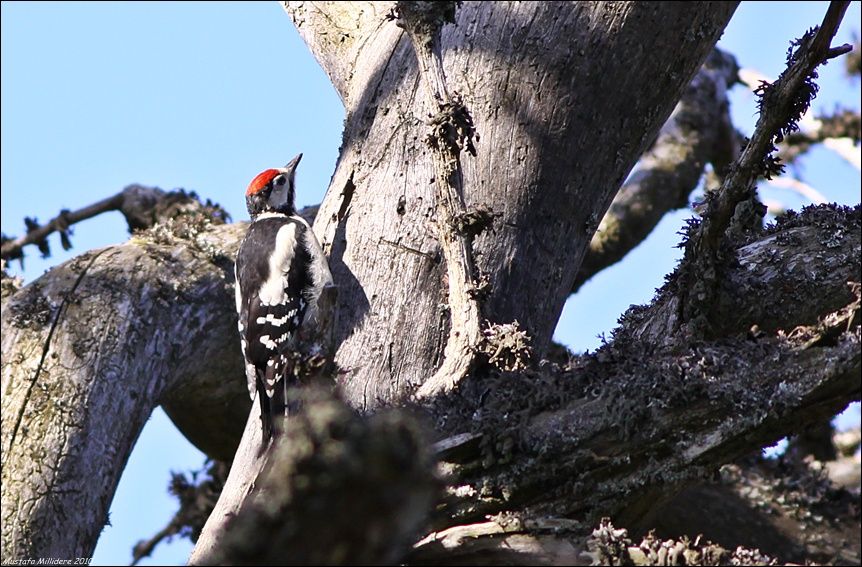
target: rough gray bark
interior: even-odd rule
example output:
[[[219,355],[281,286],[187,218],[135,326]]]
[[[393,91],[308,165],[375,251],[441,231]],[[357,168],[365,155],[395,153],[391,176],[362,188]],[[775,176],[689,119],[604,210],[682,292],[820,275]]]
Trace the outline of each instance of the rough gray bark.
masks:
[[[573,292],[598,272],[619,261],[649,235],[666,213],[688,206],[689,196],[699,183],[707,165],[712,163],[714,171],[722,172],[738,153],[739,145],[729,114],[728,90],[737,80],[737,64],[733,56],[716,49],[689,85],[655,142],[640,158],[637,168],[617,194],[592,238],[589,249],[581,265],[573,287]]]
[[[578,360],[570,370],[549,376],[523,375],[492,375],[436,402],[430,411],[439,433],[448,439],[438,445],[444,472],[451,487],[450,502],[436,521],[436,532],[410,561],[449,561],[461,552],[497,557],[504,545],[518,549],[503,554],[522,562],[571,553],[552,533],[574,534],[588,525],[589,517],[616,512],[624,522],[642,521],[658,497],[707,474],[720,465],[833,413],[859,396],[859,348],[858,301],[846,282],[859,273],[862,226],[859,209],[837,211],[821,206],[789,219],[768,233],[737,245],[741,262],[726,270],[721,289],[740,291],[725,297],[736,314],[721,328],[726,338],[713,343],[689,346],[681,336],[642,331],[673,327],[677,322],[672,282],[651,307],[632,310],[611,348]],[[211,564],[226,552],[219,545],[269,458],[256,452],[260,435],[256,420],[250,418],[227,484],[191,558],[191,564]],[[793,340],[748,338],[752,320],[762,320],[767,329],[794,329]],[[816,324],[817,316],[850,305],[826,330],[799,326]],[[481,522],[487,514],[513,514],[530,520],[511,525],[502,520]],[[328,510],[340,507],[338,493],[316,495],[318,505]],[[839,347],[811,348],[821,343],[827,346],[840,339]],[[574,524],[564,519],[573,515],[580,519]],[[787,305],[770,313],[772,305]],[[822,265],[802,259],[818,259]]]
[[[844,282],[859,281],[860,265],[858,254],[860,249],[858,207],[852,211],[840,209],[810,208],[802,218],[793,212],[778,225],[752,241],[741,244],[718,286],[713,309],[722,316],[713,318],[714,332],[721,336],[743,333],[756,326],[755,334],[817,323],[818,318],[847,304],[850,296]],[[680,294],[661,292],[649,318],[635,311],[627,322],[626,331],[638,340],[655,345],[678,343],[677,330],[681,324],[679,310]],[[833,285],[823,285],[825,277]]]
[[[180,238],[162,226],[145,237],[134,237],[129,243],[88,252],[55,268],[9,298],[2,306],[2,555],[4,563],[14,558],[91,557],[118,481],[136,439],[153,408],[161,403],[189,438],[210,455],[231,460],[250,404],[243,385],[224,376],[241,376],[241,363],[235,337],[235,314],[231,303],[232,259],[244,226],[235,225],[175,227]]]
[[[744,146],[740,155],[730,167],[719,188],[709,193],[700,222],[688,233],[683,264],[688,268],[681,273],[679,317],[675,330],[684,331],[692,341],[710,336],[720,322],[721,314],[716,308],[718,289],[716,285],[727,242],[732,236],[758,227],[766,209],[756,199],[756,182],[759,177],[771,178],[783,171],[783,166],[772,153],[787,134],[798,129],[798,122],[809,107],[819,88],[814,81],[818,76],[816,69],[829,60],[853,50],[849,44],[832,47],[831,43],[850,2],[832,1],[820,26],[812,28],[792,44],[787,56],[787,67],[773,84],[763,82],[756,90],[760,112],[752,137]]]
[[[441,50],[447,89],[460,94],[478,133],[476,158],[462,157],[466,208],[488,208],[497,216],[492,227],[475,237],[474,248],[478,271],[489,283],[483,314],[491,323],[520,322],[540,356],[548,342],[593,231],[627,172],[661,126],[735,9],[735,3],[654,4],[605,2],[589,3],[546,2],[505,3],[465,2],[458,10],[455,24],[443,28]],[[435,232],[434,163],[424,141],[427,118],[437,110],[423,106],[415,55],[406,34],[392,22],[355,27],[354,12],[385,14],[389,4],[366,3],[346,15],[339,3],[285,3],[301,34],[338,88],[347,109],[343,149],[314,229],[330,256],[334,279],[340,284],[337,364],[350,371],[341,381],[348,402],[366,410],[407,396],[438,369],[448,333],[445,268]],[[356,61],[345,80],[344,61]]]
[[[436,192],[433,197],[437,238],[446,267],[447,291],[447,310],[450,320],[442,364],[430,378],[426,378],[415,394],[426,398],[455,387],[473,367],[481,339],[482,326],[480,296],[484,294],[474,255],[474,238],[483,228],[468,228],[468,217],[479,213],[466,208],[462,159],[475,154],[474,139],[476,135],[470,114],[457,94],[450,96],[443,71],[440,38],[443,25],[454,21],[457,6],[453,3],[397,2],[395,9],[399,26],[406,30],[412,44],[419,71],[419,80],[427,96],[422,107],[430,109],[430,129],[425,141],[431,151]],[[491,219],[485,211],[486,223]]]

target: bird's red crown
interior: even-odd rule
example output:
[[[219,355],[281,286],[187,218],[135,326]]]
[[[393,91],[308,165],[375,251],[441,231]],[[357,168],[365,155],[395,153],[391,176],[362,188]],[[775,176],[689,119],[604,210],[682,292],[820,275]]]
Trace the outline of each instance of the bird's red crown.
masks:
[[[261,191],[268,184],[272,181],[272,179],[281,173],[278,169],[267,169],[256,176],[250,183],[246,192],[246,196],[251,196]]]

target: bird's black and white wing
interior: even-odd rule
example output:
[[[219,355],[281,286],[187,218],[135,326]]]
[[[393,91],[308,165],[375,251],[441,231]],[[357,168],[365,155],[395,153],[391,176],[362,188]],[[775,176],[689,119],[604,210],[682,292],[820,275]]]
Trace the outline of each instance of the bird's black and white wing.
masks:
[[[295,335],[304,318],[307,302],[304,292],[312,282],[309,267],[310,260],[307,247],[302,244],[308,227],[282,215],[274,215],[270,218],[263,218],[252,223],[238,253],[235,267],[237,282],[236,298],[239,317],[238,325],[250,397],[257,394],[260,400],[264,434],[271,435],[273,416],[283,415],[286,407],[284,390],[287,384],[283,381],[289,361],[288,353],[293,349]]]

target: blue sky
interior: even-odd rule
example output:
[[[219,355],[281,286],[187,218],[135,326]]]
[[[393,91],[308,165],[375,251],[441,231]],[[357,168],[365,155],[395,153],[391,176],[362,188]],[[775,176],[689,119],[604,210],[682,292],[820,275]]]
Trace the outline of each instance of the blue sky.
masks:
[[[242,192],[249,181],[260,170],[284,163],[300,151],[305,154],[298,173],[299,205],[318,203],[323,197],[337,157],[344,114],[339,99],[277,2],[211,2],[69,3],[2,2],[2,125],[0,173],[2,232],[20,236],[25,215],[47,221],[64,208],[75,209],[112,195],[131,183],[192,190],[223,205],[236,220],[247,219]],[[186,471],[199,468],[204,457],[177,433],[160,410],[148,423],[130,459],[111,509],[111,526],[104,530],[92,564],[128,563],[133,543],[156,532],[168,521],[177,504],[166,493],[170,470]],[[555,337],[575,350],[596,348],[600,332],[609,334],[619,316],[630,304],[647,302],[679,257],[676,234],[689,212],[669,214],[654,233],[623,262],[594,277],[565,307]],[[822,19],[827,2],[742,3],[719,45],[734,53],[741,64],[773,77],[782,71],[788,41]],[[24,272],[13,266],[28,281],[84,250],[126,240],[125,222],[117,212],[75,226],[72,251],[63,252],[56,237],[51,239],[53,257],[45,261],[30,249]],[[798,174],[831,200],[851,205],[860,202],[860,174],[829,151],[817,150],[804,160]],[[837,104],[859,108],[859,83],[845,80],[841,61],[824,67],[814,113],[833,111]],[[753,98],[740,86],[733,92],[732,111],[736,127],[749,134],[756,119]],[[159,547],[143,564],[183,564],[192,546],[186,539]],[[852,29],[859,33],[860,2],[852,3],[837,41],[850,41]],[[807,202],[791,193],[768,190],[765,195],[797,209]]]

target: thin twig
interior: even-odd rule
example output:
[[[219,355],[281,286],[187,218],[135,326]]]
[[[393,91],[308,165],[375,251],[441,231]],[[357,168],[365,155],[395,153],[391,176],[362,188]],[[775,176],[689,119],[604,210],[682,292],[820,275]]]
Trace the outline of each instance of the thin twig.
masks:
[[[150,556],[160,542],[178,533],[178,528],[172,519],[168,525],[163,528],[150,538],[138,542],[133,549],[133,558],[130,565],[135,567],[141,560]]]
[[[55,217],[45,225],[37,226],[30,230],[24,235],[16,239],[4,243],[0,249],[0,257],[5,260],[20,258],[24,246],[40,243],[53,233],[60,231],[67,231],[71,225],[96,216],[105,212],[120,210],[124,199],[123,191],[113,196],[75,211],[63,210]]]
[[[128,186],[117,194],[75,211],[62,210],[59,214],[45,225],[40,225],[31,219],[24,219],[29,229],[23,237],[9,239],[5,237],[0,251],[0,258],[6,260],[23,258],[23,247],[36,243],[45,258],[51,254],[46,238],[55,232],[60,232],[64,249],[72,248],[68,236],[72,225],[106,212],[119,211],[124,215],[130,232],[148,228],[163,220],[194,212],[202,213],[218,224],[226,222],[231,218],[220,205],[213,203],[209,200],[201,201],[195,192],[187,192],[182,189],[167,191],[154,187],[148,187],[135,184]]]

